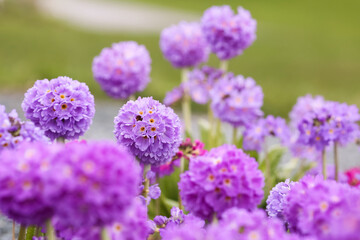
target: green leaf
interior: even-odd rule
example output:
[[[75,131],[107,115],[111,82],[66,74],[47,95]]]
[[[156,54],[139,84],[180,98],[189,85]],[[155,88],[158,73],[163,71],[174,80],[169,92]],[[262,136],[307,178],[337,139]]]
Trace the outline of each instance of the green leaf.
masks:
[[[265,158],[267,158],[270,164],[270,173],[277,175],[276,174],[276,170],[283,156],[286,151],[286,148],[282,147],[274,147],[268,151],[265,157],[261,163],[260,162],[259,169],[262,170],[264,172],[266,167],[266,163]]]

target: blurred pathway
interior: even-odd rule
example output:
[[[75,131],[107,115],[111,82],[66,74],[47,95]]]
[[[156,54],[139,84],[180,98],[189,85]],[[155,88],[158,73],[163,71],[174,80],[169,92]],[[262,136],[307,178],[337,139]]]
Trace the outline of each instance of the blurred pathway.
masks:
[[[103,0],[37,0],[37,5],[41,11],[56,18],[64,20],[71,24],[93,31],[112,32],[150,33],[160,33],[161,30],[169,25],[177,23],[182,20],[191,21],[197,21],[201,18],[199,15],[187,12],[155,6],[148,4],[130,2]]]

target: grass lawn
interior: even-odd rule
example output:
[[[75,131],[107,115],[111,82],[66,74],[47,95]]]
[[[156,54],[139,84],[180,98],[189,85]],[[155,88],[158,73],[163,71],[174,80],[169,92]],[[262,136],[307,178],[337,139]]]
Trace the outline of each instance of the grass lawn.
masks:
[[[263,88],[265,96],[264,112],[272,114],[286,116],[297,97],[308,93],[324,95],[328,99],[360,104],[359,84],[360,72],[360,32],[358,26],[360,16],[357,11],[360,7],[360,1],[345,0],[336,5],[324,0],[312,1],[282,1],[278,0],[220,1],[203,0],[199,1],[179,0],[174,1],[164,0],[136,0],[144,2],[199,12],[214,4],[242,5],[249,10],[258,21],[258,39],[245,53],[230,62],[230,69],[236,73],[253,77]],[[92,78],[91,65],[93,57],[97,55],[103,47],[110,46],[112,42],[134,40],[145,45],[149,50],[152,57],[152,81],[142,95],[151,95],[158,99],[163,99],[165,92],[178,84],[180,71],[173,69],[163,58],[158,46],[159,36],[153,35],[103,34],[89,33],[41,16],[32,11],[22,9],[8,8],[0,12],[0,82],[2,91],[11,90],[24,91],[33,84],[36,79],[51,78],[61,75],[66,75],[87,83],[96,97],[107,98]],[[219,63],[214,56],[209,63],[215,66]]]

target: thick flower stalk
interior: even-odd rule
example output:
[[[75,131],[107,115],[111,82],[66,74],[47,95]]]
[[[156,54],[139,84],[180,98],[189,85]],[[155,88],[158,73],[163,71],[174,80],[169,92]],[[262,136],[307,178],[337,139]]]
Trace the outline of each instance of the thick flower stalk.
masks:
[[[226,210],[232,207],[237,207],[252,210],[256,208],[263,198],[264,176],[258,168],[257,162],[242,151],[231,145],[225,145],[213,149],[205,155],[191,158],[190,162],[189,171],[182,174],[179,184],[180,193],[185,209],[198,216],[204,219],[210,220],[215,216],[220,216]]]
[[[67,139],[76,139],[84,134],[91,124],[95,113],[94,97],[90,92],[88,87],[85,83],[81,83],[68,77],[59,77],[49,81],[46,79],[36,81],[33,87],[28,90],[22,103],[22,108],[26,117],[43,130],[46,136],[53,140],[58,138]]]
[[[125,99],[138,92],[143,91],[150,81],[151,59],[148,51],[145,46],[139,44],[133,41],[124,42],[114,43],[111,48],[105,48],[101,51],[100,55],[95,57],[92,65],[92,69],[95,80],[99,83],[102,89],[111,97]]]
[[[227,60],[239,55],[255,41],[256,37],[257,22],[251,16],[250,12],[239,6],[236,13],[234,13],[230,6],[224,6],[214,6],[206,10],[201,20],[202,29],[207,41],[210,46],[213,53],[215,53],[220,60]]]

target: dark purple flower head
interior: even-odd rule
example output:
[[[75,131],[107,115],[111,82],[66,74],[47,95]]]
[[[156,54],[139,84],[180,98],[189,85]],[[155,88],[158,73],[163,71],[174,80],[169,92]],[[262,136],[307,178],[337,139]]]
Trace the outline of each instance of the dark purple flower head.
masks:
[[[215,116],[222,121],[227,122],[235,126],[243,126],[255,121],[263,115],[261,108],[263,104],[263,93],[261,87],[257,85],[255,81],[251,78],[245,78],[241,75],[235,76],[231,73],[229,73],[218,80],[210,92],[212,101],[211,106]]]
[[[150,81],[151,61],[150,55],[145,47],[133,41],[114,43],[111,48],[104,48],[99,56],[95,57],[93,61],[92,69],[95,80],[99,83],[102,89],[110,96],[114,98],[120,98],[125,99],[137,92],[143,91]]]
[[[171,160],[176,153],[181,142],[181,123],[179,118],[170,107],[168,107],[151,98],[139,98],[135,101],[128,101],[119,111],[118,116],[114,119],[115,127],[115,131],[114,132],[118,142],[128,147],[133,154],[139,159],[142,164],[149,164],[158,166]]]
[[[358,230],[360,227],[360,191],[347,185],[330,180],[323,180],[322,177],[306,176],[292,187],[287,195],[286,200],[287,204],[283,212],[286,221],[288,222],[292,232],[297,232],[302,235],[307,236],[309,235],[314,236],[321,240],[331,240],[340,239],[349,240],[358,238]]]
[[[291,136],[290,130],[286,123],[286,121],[282,118],[269,115],[264,119],[260,119],[254,124],[250,124],[245,130],[243,135],[244,137],[243,142],[243,146],[245,150],[255,150],[259,152],[261,151],[264,143],[267,136],[273,136],[279,138],[283,145],[288,145],[290,141],[290,134]]]
[[[266,205],[266,210],[269,216],[273,218],[273,217],[277,217],[283,219],[283,211],[286,206],[286,197],[288,193],[292,187],[295,183],[288,179],[284,182],[282,182],[278,183],[275,187],[273,187],[266,201],[267,207]]]
[[[50,168],[53,164],[53,160],[52,156],[59,151],[58,145],[52,145],[42,142],[24,142],[18,146],[16,150],[5,150],[1,152],[0,161],[0,212],[19,223],[26,225],[39,225],[43,224],[52,217],[55,211],[55,204],[60,193],[52,185],[47,179],[48,175],[51,174]]]
[[[231,145],[225,145],[213,149],[205,155],[191,158],[190,162],[189,171],[182,174],[179,184],[180,194],[184,205],[187,210],[199,217],[210,220],[214,214],[220,215],[226,210],[232,207],[237,207],[251,210],[257,207],[260,203],[263,197],[264,176],[258,168],[257,162],[242,151]]]
[[[258,240],[262,239],[271,240],[287,240],[289,236],[286,232],[282,222],[280,220],[268,218],[265,212],[259,209],[255,209],[250,212],[244,209],[232,208],[222,214],[221,219],[218,224],[213,224],[208,227],[206,240],[228,239],[235,240]]]
[[[225,60],[230,59],[240,54],[253,43],[256,38],[256,31],[257,25],[256,20],[253,19],[249,11],[239,7],[236,15],[234,13],[230,6],[224,5],[226,6],[214,6],[206,10],[201,20],[202,28],[207,41],[211,47],[212,52],[216,54],[220,60]]]
[[[92,119],[95,113],[94,98],[90,92],[88,87],[85,83],[81,83],[68,77],[60,77],[50,80],[40,80],[36,81],[33,87],[28,90],[22,103],[22,108],[26,118],[30,119],[33,123],[44,131],[46,136],[53,140],[60,137],[67,139],[75,139],[84,134],[92,122]]]
[[[46,138],[42,130],[34,125],[32,122],[25,122],[21,121],[17,114],[16,110],[12,110],[9,114],[7,114],[3,105],[0,105],[0,150],[8,148],[15,148],[19,144],[24,141],[32,142],[35,141],[41,141],[45,142],[49,140]]]
[[[53,182],[53,188],[62,193],[61,199],[57,203],[56,217],[66,226],[80,227],[97,226],[105,226],[112,223],[118,219],[131,204],[133,200],[138,194],[138,187],[140,183],[140,168],[134,157],[130,154],[126,148],[114,143],[103,141],[95,142],[81,143],[75,142],[64,145],[63,149],[55,156],[56,160],[52,167],[53,173],[49,181]]]
[[[192,67],[197,65],[203,62],[207,61],[209,52],[208,46],[200,26],[200,24],[196,23],[181,22],[177,25],[174,25],[170,27],[163,30],[160,37],[160,47],[165,57],[173,66],[177,68]]]

